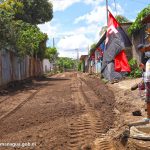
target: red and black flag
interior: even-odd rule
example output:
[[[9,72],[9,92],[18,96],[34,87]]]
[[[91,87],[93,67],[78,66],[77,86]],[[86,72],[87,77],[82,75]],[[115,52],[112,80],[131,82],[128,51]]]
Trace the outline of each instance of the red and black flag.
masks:
[[[125,47],[127,47],[131,46],[131,43],[128,37],[124,31],[121,27],[120,25],[111,13],[109,11],[108,20],[108,26],[106,35],[105,48],[102,65],[102,66],[101,70],[103,74],[103,72],[109,63],[114,63],[114,71],[119,72],[130,72],[130,67],[127,60],[124,50],[125,50]],[[118,66],[115,66],[116,65]]]

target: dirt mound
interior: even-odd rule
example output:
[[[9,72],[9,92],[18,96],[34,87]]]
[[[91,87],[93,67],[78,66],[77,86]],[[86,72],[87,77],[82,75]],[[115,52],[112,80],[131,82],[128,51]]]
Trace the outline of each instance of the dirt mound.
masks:
[[[105,130],[107,131],[111,128],[113,127],[114,119],[115,118],[113,110],[114,110],[115,102],[115,98],[113,92],[109,89],[108,88],[100,79],[96,78],[93,78],[85,77],[80,79],[82,79],[82,81],[83,81],[93,90],[98,97],[99,99],[100,100],[95,103],[94,104],[94,109],[100,111],[102,114],[102,119],[105,125]],[[92,99],[91,100],[92,102]]]

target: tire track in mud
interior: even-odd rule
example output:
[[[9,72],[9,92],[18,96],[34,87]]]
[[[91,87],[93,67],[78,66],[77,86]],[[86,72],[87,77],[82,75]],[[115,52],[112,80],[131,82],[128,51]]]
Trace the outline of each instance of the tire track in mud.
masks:
[[[114,147],[114,146],[111,142],[111,138],[110,140],[108,136],[107,138],[105,134],[107,131],[105,131],[105,122],[103,122],[103,117],[104,117],[102,113],[103,112],[95,112],[97,111],[93,108],[95,107],[91,105],[90,100],[90,99],[86,94],[83,89],[83,87],[81,87],[81,90],[83,95],[87,102],[87,104],[90,104],[88,105],[90,108],[89,107],[89,111],[90,109],[95,116],[93,124],[94,122],[94,129],[96,136],[95,135],[96,139],[96,144],[94,141],[94,150],[115,150]],[[87,83],[84,82],[84,79],[83,81],[81,77],[80,80],[85,84],[83,85],[88,86]],[[98,100],[99,102],[99,99],[97,96]],[[93,93],[95,93],[94,90]]]
[[[42,90],[45,85],[41,86],[38,90],[37,88],[33,93],[29,94],[31,95],[29,96],[24,100],[14,107],[14,108],[0,116],[0,121],[2,121],[6,119],[8,117],[12,115],[18,110],[26,103],[30,100],[32,100],[36,94],[40,92],[41,90],[41,88]],[[2,103],[6,103],[7,105],[7,102],[9,99],[11,97],[13,100],[13,97],[10,96],[7,98],[6,99],[6,100],[1,102],[0,104],[1,104],[5,105]],[[48,82],[44,83],[47,84],[48,84]],[[16,97],[16,95],[13,96]]]
[[[150,145],[149,141],[143,141],[134,139],[130,138],[132,139],[129,139],[127,147],[127,150],[150,150]]]
[[[110,141],[109,138],[103,137],[96,139],[95,144],[95,148],[93,149],[100,150],[115,150],[113,145]]]
[[[72,91],[72,95],[74,102],[78,105],[80,105],[83,111],[82,115],[81,115],[76,118],[73,119],[76,120],[72,123],[71,123],[68,125],[69,129],[69,136],[70,140],[68,145],[68,149],[71,150],[89,149],[89,150],[94,148],[96,150],[100,149],[101,150],[113,150],[113,146],[110,143],[110,141],[104,140],[104,134],[105,132],[103,128],[104,128],[104,124],[102,118],[102,114],[94,109],[94,104],[93,106],[94,101],[99,100],[98,97],[93,96],[94,99],[91,102],[91,98],[88,97],[86,93],[87,92],[91,92],[91,91],[86,91],[85,93],[85,87],[89,86],[85,84],[81,79],[77,78],[76,77],[76,81],[74,78],[72,85],[71,86]],[[95,139],[99,139],[98,140],[95,145],[95,142],[94,144]],[[93,93],[91,94],[95,95],[94,92],[92,90]]]
[[[5,98],[1,100],[0,99],[0,104],[4,102],[10,98],[10,96],[6,96],[6,98]]]
[[[78,148],[78,149],[82,147],[87,142],[84,140],[90,139],[90,135],[91,136],[89,132],[91,129],[91,123],[89,119],[85,116],[81,116],[81,117],[76,118],[76,123],[72,124],[70,124],[69,129],[69,135],[70,139],[69,144],[69,150],[74,150],[72,149]]]

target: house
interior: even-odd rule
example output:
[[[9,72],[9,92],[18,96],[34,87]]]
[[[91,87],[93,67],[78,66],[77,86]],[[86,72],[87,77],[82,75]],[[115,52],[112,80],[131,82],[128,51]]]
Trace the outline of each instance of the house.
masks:
[[[104,47],[104,42],[106,38],[106,32],[104,33],[103,34],[98,42],[95,46],[95,48],[94,46],[91,50],[90,48],[90,73],[96,73],[96,74],[101,72],[101,66],[102,58]]]
[[[130,40],[131,41],[132,41],[131,38],[131,37],[128,33],[128,28],[131,26],[132,22],[128,22],[126,23],[120,23],[121,26],[124,31]],[[125,52],[126,50],[127,59],[130,60],[134,57],[133,56],[132,47],[126,47]],[[131,43],[132,43],[133,42],[131,42]]]
[[[49,72],[53,70],[53,65],[54,64],[50,63],[49,59],[43,59],[43,72],[45,73]]]
[[[106,36],[106,26],[104,27],[105,29],[104,31],[102,27],[102,31],[100,33],[103,35],[100,38],[100,39],[95,46],[96,47],[94,47],[90,50],[91,66],[91,73],[100,73],[101,71],[101,63],[102,65],[101,61],[102,63],[103,52],[105,48],[104,48]],[[129,61],[133,56],[132,53],[132,47],[126,47],[126,54]],[[125,33],[127,34],[127,31],[129,27],[132,23],[122,23],[120,24]],[[131,40],[131,37],[128,38]]]
[[[146,31],[149,29],[150,31],[150,14],[148,15],[141,21],[142,23],[143,25],[144,23],[144,27],[132,34],[132,45],[133,43],[132,48],[132,54],[133,58],[137,60],[138,64],[141,62],[141,56],[142,58],[141,54],[142,55],[141,53],[137,48],[139,44],[146,44],[150,43],[150,39],[149,41],[146,39],[147,35]]]
[[[87,55],[81,55],[80,59],[81,65],[81,71],[84,72],[88,72],[89,66],[89,56]]]

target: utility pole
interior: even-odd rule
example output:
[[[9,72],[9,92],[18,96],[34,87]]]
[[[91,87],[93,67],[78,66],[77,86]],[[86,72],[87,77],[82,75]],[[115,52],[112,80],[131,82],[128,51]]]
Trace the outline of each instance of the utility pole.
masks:
[[[53,36],[53,49],[55,46],[55,40]]]
[[[107,26],[108,24],[108,0],[106,0],[106,12],[107,22]]]

